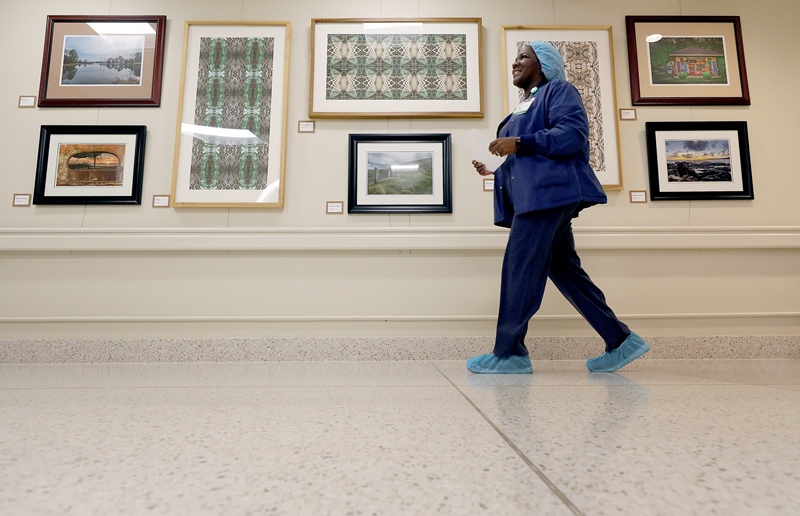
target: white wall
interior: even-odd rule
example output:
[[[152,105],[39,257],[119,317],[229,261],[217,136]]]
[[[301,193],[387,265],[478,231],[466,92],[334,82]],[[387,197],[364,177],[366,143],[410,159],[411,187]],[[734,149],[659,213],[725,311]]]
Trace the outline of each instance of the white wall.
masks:
[[[612,25],[618,107],[631,107],[624,15],[739,15],[741,19],[752,106],[637,107],[638,120],[619,123],[624,191],[609,193],[609,204],[588,210],[575,222],[578,245],[586,267],[620,316],[643,335],[800,335],[800,211],[796,203],[800,185],[793,135],[800,134],[799,72],[791,52],[800,47],[800,3],[784,0],[519,0],[401,1],[112,0],[38,1],[4,0],[0,25],[0,120],[0,156],[0,339],[291,336],[492,335],[498,299],[499,275],[505,232],[491,227],[492,200],[472,168],[462,142],[472,127],[491,134],[503,115],[500,25]],[[152,195],[170,192],[185,20],[288,20],[292,23],[285,207],[277,210],[151,208]],[[297,134],[297,122],[308,118],[311,17],[482,17],[485,114],[484,119],[318,120],[315,134]],[[161,108],[16,108],[19,95],[37,95],[45,24],[47,14],[166,14],[168,19]],[[11,206],[13,193],[32,193],[40,124],[143,124],[148,126],[142,206]],[[326,200],[347,200],[347,134],[354,133],[452,132],[453,136],[453,215],[325,215]],[[745,120],[748,124],[755,196],[753,201],[688,201],[629,204],[629,190],[648,190],[644,128],[645,121]],[[530,332],[537,335],[591,335],[591,331],[551,286]]]

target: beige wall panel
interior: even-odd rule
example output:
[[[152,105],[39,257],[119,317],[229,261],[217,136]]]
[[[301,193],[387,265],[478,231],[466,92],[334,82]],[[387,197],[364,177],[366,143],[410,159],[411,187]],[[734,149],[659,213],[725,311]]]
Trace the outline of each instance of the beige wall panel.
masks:
[[[800,331],[800,209],[796,208],[800,177],[792,135],[800,134],[800,69],[786,61],[787,49],[800,48],[800,3],[781,0],[531,0],[466,1],[347,0],[343,2],[235,0],[78,0],[4,1],[0,38],[6,72],[0,84],[1,103],[0,236],[14,241],[0,252],[0,339],[310,336],[405,336],[492,335],[497,307],[502,249],[473,251],[445,246],[439,252],[365,246],[365,250],[272,251],[254,243],[251,251],[128,250],[100,252],[76,245],[73,252],[36,251],[37,229],[136,228],[145,233],[164,229],[195,230],[213,241],[224,229],[260,228],[302,235],[302,230],[410,229],[482,231],[492,226],[492,197],[473,170],[463,142],[471,128],[491,135],[503,116],[502,77],[509,72],[500,59],[501,25],[608,25],[612,27],[618,107],[631,107],[624,15],[739,15],[741,19],[752,106],[637,106],[637,121],[619,123],[624,191],[609,193],[609,204],[586,211],[574,223],[580,229],[644,228],[671,234],[706,228],[736,228],[738,242],[723,249],[660,248],[656,243],[637,251],[630,235],[627,248],[583,249],[583,263],[621,317],[644,335],[797,335]],[[170,193],[185,20],[274,20],[291,22],[286,168],[285,208],[276,210],[151,208],[153,195]],[[308,118],[311,19],[353,17],[452,17],[482,17],[484,119],[318,120],[315,134],[297,134],[297,122]],[[16,108],[19,95],[37,95],[47,14],[164,14],[168,18],[161,108]],[[143,124],[148,126],[142,206],[65,206],[11,207],[12,194],[33,192],[39,127],[45,124]],[[444,215],[326,215],[325,201],[347,201],[347,138],[350,133],[409,133],[451,132],[453,144],[453,214]],[[645,125],[647,121],[744,120],[748,121],[755,200],[629,203],[629,190],[648,190]],[[540,313],[531,325],[530,335],[594,335],[550,284]],[[749,250],[746,232],[759,235],[774,227],[786,228],[788,236]]]
[[[490,334],[499,294],[500,252],[378,252],[258,253],[91,253],[3,254],[0,278],[4,287],[0,320],[11,333],[15,324],[65,322],[78,334],[108,318],[124,323],[137,319],[146,324],[194,319],[205,328],[217,321],[224,336],[276,336],[292,326],[296,336],[312,336],[327,330],[332,336],[373,336],[378,322],[389,321],[393,330],[405,335],[404,326],[415,332],[426,326],[436,336],[438,323],[456,335],[465,335],[452,322],[461,321],[478,334]],[[800,279],[795,273],[800,254],[797,250],[682,251],[592,251],[584,252],[584,267],[603,290],[612,308],[635,329],[642,322],[650,332],[673,334],[669,322],[652,323],[660,319],[682,321],[700,319],[765,319],[765,325],[774,324],[770,317],[800,312]],[[585,333],[586,325],[550,284],[541,311],[531,324],[531,334],[558,335],[561,330]],[[173,333],[163,328],[145,336],[156,338]],[[179,336],[200,338],[206,334],[193,329]],[[693,323],[686,334],[695,334],[698,325]],[[768,334],[774,331],[766,325],[759,332]]]

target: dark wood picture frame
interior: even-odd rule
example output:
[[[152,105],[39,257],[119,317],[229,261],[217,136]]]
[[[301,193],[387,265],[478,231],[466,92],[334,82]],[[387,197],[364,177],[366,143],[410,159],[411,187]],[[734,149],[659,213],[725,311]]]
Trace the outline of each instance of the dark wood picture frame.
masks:
[[[452,155],[450,134],[350,134],[349,139],[348,213],[452,213],[452,186],[451,181]]]
[[[627,37],[632,105],[751,105],[740,20],[739,16],[626,16]],[[652,56],[651,50],[662,54],[669,52],[667,60]],[[653,67],[653,59],[660,61]]]
[[[68,15],[64,16],[48,16],[45,38],[38,102],[38,107],[160,107],[166,24],[166,15],[95,16]],[[127,48],[116,55],[108,51],[111,47],[110,38],[116,38],[120,42],[125,38],[135,39],[141,51],[138,56],[130,54],[131,50]],[[83,69],[85,74],[96,68],[102,72],[85,79],[87,85],[62,83],[64,75],[76,74]],[[86,37],[84,44],[89,55],[81,59],[80,52],[67,48],[70,44],[67,38],[73,38],[76,42]],[[65,55],[71,52],[69,58],[72,62],[65,62]],[[102,76],[101,82],[93,82],[97,76]],[[120,75],[123,70],[127,70],[126,74]]]
[[[147,126],[137,125],[118,126],[110,125],[88,126],[46,125],[41,127],[33,204],[38,205],[103,204],[141,204],[146,134]]]

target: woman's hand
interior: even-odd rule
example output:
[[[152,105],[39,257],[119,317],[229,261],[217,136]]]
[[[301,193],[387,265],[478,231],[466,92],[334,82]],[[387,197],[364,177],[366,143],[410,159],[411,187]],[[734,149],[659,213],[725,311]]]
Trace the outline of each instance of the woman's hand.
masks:
[[[499,138],[491,142],[488,149],[493,154],[499,156],[506,156],[515,153],[517,150],[516,137],[505,137],[503,138]]]
[[[486,169],[485,164],[477,161],[473,159],[472,163],[478,173],[482,176],[484,176],[493,174],[493,172]]]

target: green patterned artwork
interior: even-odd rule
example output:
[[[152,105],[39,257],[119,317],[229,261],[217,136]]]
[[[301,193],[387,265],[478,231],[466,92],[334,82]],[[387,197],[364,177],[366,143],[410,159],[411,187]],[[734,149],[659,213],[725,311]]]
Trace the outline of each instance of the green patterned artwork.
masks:
[[[437,100],[464,100],[468,99],[467,76],[467,55],[466,34],[327,34],[326,100],[405,100],[414,101]]]
[[[195,138],[192,144],[189,190],[263,190],[268,184],[269,145],[273,80],[274,37],[202,37],[200,41],[200,54],[198,72],[194,124],[207,127],[248,130],[257,138],[259,142],[249,141],[211,142]]]

